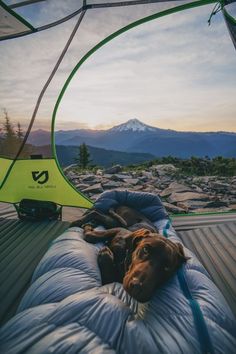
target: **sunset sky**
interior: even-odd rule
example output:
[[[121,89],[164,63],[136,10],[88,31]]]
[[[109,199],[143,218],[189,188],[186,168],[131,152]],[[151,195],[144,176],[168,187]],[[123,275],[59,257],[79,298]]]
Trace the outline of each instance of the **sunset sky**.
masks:
[[[220,13],[213,17],[210,27],[207,21],[214,6],[211,5],[174,14],[142,25],[129,31],[108,43],[85,62],[72,80],[59,106],[56,121],[56,130],[64,130],[81,128],[104,129],[123,123],[129,119],[136,118],[147,124],[158,127],[179,130],[206,131],[236,131],[236,59],[235,50],[222,16]],[[43,33],[0,43],[1,109],[5,107],[13,121],[21,120],[25,128],[31,116],[39,93],[47,79],[75,23],[75,20]],[[44,98],[34,128],[49,129],[49,121],[58,95],[66,79],[79,59],[78,46],[88,45],[83,34],[87,30],[85,24],[78,33],[50,88]],[[100,40],[101,19],[106,17],[105,13],[100,15],[100,24],[97,18],[86,14],[84,20],[92,23],[90,38],[92,44]],[[69,1],[64,1],[64,7]]]

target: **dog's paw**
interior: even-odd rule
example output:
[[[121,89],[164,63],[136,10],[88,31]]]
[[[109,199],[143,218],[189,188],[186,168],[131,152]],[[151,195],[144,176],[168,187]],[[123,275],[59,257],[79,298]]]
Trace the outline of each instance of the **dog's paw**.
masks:
[[[114,256],[111,250],[107,247],[104,247],[99,251],[98,256],[98,263],[101,267],[102,264],[102,266],[106,264],[110,264],[113,263],[114,259]]]
[[[107,247],[104,247],[99,251],[98,256],[98,264],[100,269],[101,275],[102,285],[107,284],[112,282],[116,280],[116,271],[114,263],[114,256],[111,250]]]

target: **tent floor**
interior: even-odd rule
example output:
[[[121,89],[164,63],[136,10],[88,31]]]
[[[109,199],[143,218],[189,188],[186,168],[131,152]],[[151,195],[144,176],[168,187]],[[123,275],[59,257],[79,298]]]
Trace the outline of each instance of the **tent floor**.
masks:
[[[191,250],[198,258],[207,270],[215,284],[220,289],[232,311],[236,315],[236,239],[236,222],[227,222],[229,223],[218,224],[218,225],[192,229],[192,230],[178,232],[178,234],[185,246]]]
[[[69,221],[58,221],[32,222],[20,221],[16,219],[16,214],[11,206],[0,204],[0,281],[1,285],[0,290],[0,324],[4,323],[13,316],[23,295],[28,287],[34,270],[54,239],[60,235],[69,225]],[[185,246],[192,250],[204,265],[215,283],[221,291],[236,316],[236,282],[235,284],[236,270],[235,262],[236,254],[236,229],[235,214],[222,214],[217,216],[184,216],[173,218],[173,224]],[[66,220],[73,220],[81,215],[81,209],[75,208],[68,208]]]
[[[21,221],[14,219],[6,219],[0,218],[0,297],[0,324],[2,324],[14,315],[20,301],[30,283],[31,278],[35,268],[49,247],[52,241],[64,231],[69,226],[68,222],[53,221],[39,222],[31,222]]]

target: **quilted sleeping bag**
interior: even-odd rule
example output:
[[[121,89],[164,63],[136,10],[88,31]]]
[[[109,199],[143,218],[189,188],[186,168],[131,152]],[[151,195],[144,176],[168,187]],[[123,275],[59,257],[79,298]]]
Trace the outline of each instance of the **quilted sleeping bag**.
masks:
[[[207,272],[190,251],[185,249],[186,254],[191,257],[165,285],[157,290],[151,301],[142,305],[129,296],[123,288],[122,284],[114,283],[102,286],[97,260],[97,255],[102,244],[93,245],[83,241],[83,229],[74,227],[69,229],[54,241],[34,272],[31,286],[25,294],[16,315],[0,329],[0,353],[6,354],[21,353],[43,354],[50,353],[92,353],[153,354],[164,353],[168,354],[223,353],[235,353],[236,343],[236,325],[234,317],[223,296],[211,280]],[[126,205],[136,208],[152,220],[158,228],[160,233],[174,241],[180,242],[158,197],[151,194],[123,191],[105,192],[95,204],[98,209],[105,212],[112,206]]]

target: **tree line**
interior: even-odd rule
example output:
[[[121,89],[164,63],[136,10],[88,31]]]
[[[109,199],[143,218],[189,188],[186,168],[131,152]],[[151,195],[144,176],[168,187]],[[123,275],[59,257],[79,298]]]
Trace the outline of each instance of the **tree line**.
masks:
[[[161,164],[171,164],[178,168],[180,173],[193,176],[193,175],[198,176],[209,176],[213,175],[222,176],[236,176],[236,158],[228,158],[219,156],[212,158],[207,157],[209,156],[201,157],[197,157],[193,156],[185,159],[171,156],[166,156],[168,157],[157,158],[140,165],[131,165],[127,167],[129,168],[140,169],[144,168],[148,168],[154,165]]]
[[[137,164],[129,165],[124,168],[127,170],[138,170],[147,169],[154,165],[165,164],[171,164],[179,169],[179,173],[191,176],[236,176],[236,158],[228,158],[219,156],[212,158],[207,157],[209,156],[201,157],[197,157],[193,156],[185,159],[171,156],[165,156],[167,157],[158,158],[141,164]],[[79,148],[78,156],[75,160],[80,168],[84,169],[89,167],[94,169],[94,165],[90,166],[91,160],[89,159],[90,155],[87,145],[84,142]]]
[[[3,111],[4,116],[4,120],[0,129],[0,151],[1,155],[6,157],[13,158],[15,157],[21,146],[24,138],[24,133],[22,129],[21,125],[18,121],[16,128],[11,121],[7,111],[5,108]],[[30,146],[26,145],[24,149],[23,156],[21,157],[24,157],[30,153]]]
[[[9,158],[15,158],[23,142],[24,136],[25,134],[19,122],[17,123],[16,127],[13,125],[6,109],[3,109],[4,118],[3,121],[2,126],[0,129],[0,155]],[[83,169],[87,168],[91,162],[90,155],[87,145],[84,143],[79,146],[78,155],[75,160],[79,167]],[[25,144],[22,152],[20,156],[22,158],[29,158],[31,154],[37,152],[37,148],[29,144]]]

